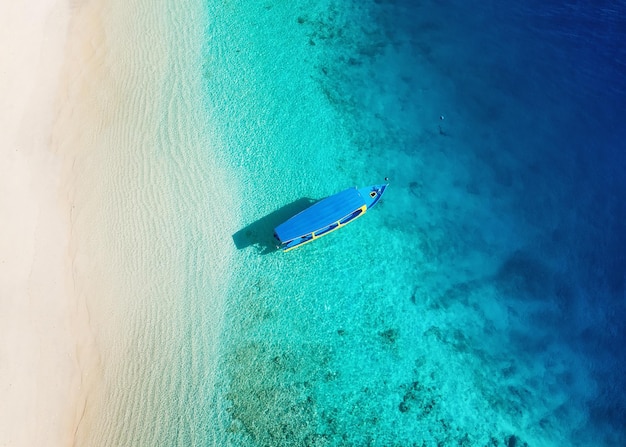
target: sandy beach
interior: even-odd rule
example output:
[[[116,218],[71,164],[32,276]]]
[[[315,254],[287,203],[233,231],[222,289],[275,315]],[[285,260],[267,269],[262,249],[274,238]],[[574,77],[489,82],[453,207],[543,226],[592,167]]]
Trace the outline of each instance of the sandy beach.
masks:
[[[0,92],[4,103],[0,113],[0,212],[2,217],[0,243],[0,446],[155,445],[175,433],[179,424],[181,396],[209,396],[222,311],[222,299],[229,272],[230,238],[236,224],[228,211],[231,198],[221,198],[224,183],[231,179],[210,151],[213,133],[203,114],[202,41],[205,18],[202,4],[155,5],[151,2],[74,2],[40,0],[27,7],[7,5],[0,6]],[[178,371],[201,371],[194,379],[174,380]],[[188,321],[193,307],[202,324]],[[222,225],[208,226],[211,216],[217,216]],[[189,385],[201,388],[204,392],[188,392]],[[183,347],[194,344],[192,353]]]
[[[3,2],[0,6],[0,94],[3,106],[0,110],[0,214],[1,218],[0,245],[0,419],[0,446],[71,446],[84,408],[87,388],[84,367],[93,350],[85,303],[75,292],[72,270],[71,243],[71,203],[66,191],[71,182],[66,165],[72,161],[53,148],[52,129],[64,133],[56,124],[58,114],[65,52],[72,11],[68,2],[56,0],[38,0],[25,4]]]

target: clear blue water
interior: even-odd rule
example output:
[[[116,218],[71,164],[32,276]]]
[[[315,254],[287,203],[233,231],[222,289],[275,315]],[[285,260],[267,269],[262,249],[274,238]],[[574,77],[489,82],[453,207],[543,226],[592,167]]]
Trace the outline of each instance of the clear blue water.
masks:
[[[231,158],[230,166],[242,183],[242,202],[234,204],[243,224],[233,236],[237,268],[226,300],[215,391],[197,407],[203,421],[195,445],[292,446],[610,446],[626,444],[626,290],[626,4],[622,1],[580,2],[488,2],[379,0],[360,2],[257,2],[253,5],[209,1],[205,65],[207,113]],[[310,199],[317,199],[351,186],[378,183],[387,175],[392,183],[381,204],[349,227],[288,254],[269,251],[273,226]]]

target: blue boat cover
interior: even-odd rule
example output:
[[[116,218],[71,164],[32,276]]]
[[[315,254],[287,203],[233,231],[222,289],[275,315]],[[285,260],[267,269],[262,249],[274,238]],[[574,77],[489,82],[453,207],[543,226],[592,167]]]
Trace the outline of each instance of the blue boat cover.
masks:
[[[351,188],[326,198],[316,203],[275,228],[275,232],[281,242],[286,242],[323,228],[339,220],[365,205],[366,203],[364,199],[356,188]]]

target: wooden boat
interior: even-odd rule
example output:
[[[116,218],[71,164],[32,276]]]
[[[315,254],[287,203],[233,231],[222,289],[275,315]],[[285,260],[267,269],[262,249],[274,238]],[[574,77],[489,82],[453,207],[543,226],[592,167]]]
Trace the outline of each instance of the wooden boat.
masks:
[[[321,200],[317,202],[308,208],[292,217],[274,229],[274,236],[278,242],[277,248],[286,252],[319,238],[346,225],[362,215],[379,201],[388,184],[380,184],[357,189],[353,187]]]

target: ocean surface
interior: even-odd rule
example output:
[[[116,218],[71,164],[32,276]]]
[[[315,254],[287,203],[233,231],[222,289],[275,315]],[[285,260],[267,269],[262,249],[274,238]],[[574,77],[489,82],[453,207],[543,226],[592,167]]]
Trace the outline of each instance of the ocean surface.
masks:
[[[96,430],[103,445],[154,446],[626,446],[626,18],[624,0],[502,2],[370,0],[258,1],[187,0],[161,8],[163,24],[153,34],[174,33],[167,61],[171,76],[162,81],[159,105],[150,97],[136,106],[164,110],[138,152],[128,145],[129,163],[116,163],[117,169],[136,169],[129,177],[139,192],[117,220],[140,221],[120,243],[134,245],[133,233],[158,232],[142,254],[158,262],[139,261],[130,270],[126,296],[135,303],[124,316],[131,340],[110,358],[131,357],[108,382],[106,403],[114,414]],[[379,205],[347,228],[286,254],[273,250],[272,228],[307,204],[349,187],[380,183],[387,176],[391,184]],[[147,265],[152,270],[142,279],[133,279]]]

